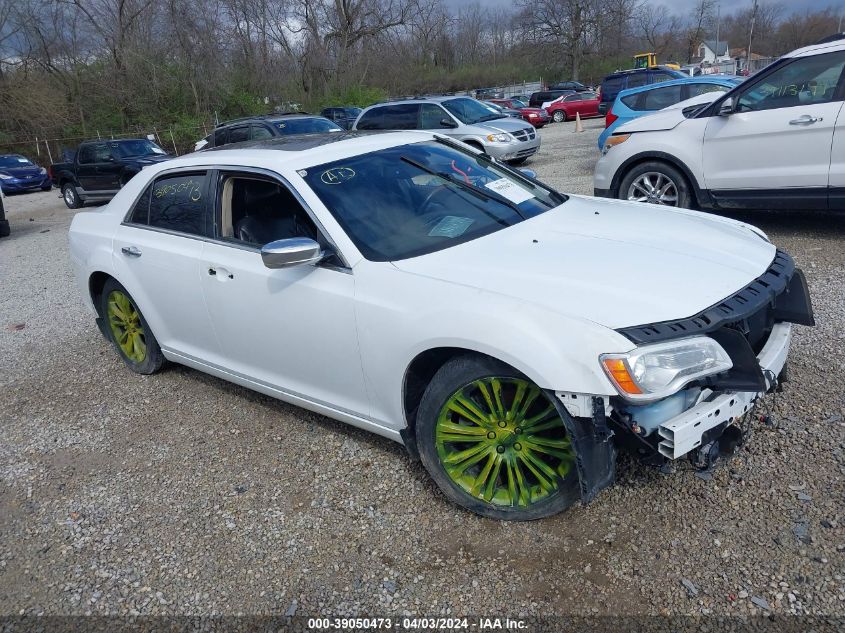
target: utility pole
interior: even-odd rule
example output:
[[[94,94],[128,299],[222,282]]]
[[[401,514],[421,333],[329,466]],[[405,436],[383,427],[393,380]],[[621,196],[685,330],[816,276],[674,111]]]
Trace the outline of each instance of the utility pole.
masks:
[[[719,72],[721,72],[720,64],[719,60],[720,36],[720,3],[717,3],[716,33],[716,40],[715,44],[716,50],[714,51],[715,55],[714,61],[719,68]]]
[[[757,10],[758,7],[757,0],[753,0],[753,6],[750,26],[749,37],[748,45],[746,53],[746,69],[750,75],[750,70],[751,52],[753,37],[753,33]]]

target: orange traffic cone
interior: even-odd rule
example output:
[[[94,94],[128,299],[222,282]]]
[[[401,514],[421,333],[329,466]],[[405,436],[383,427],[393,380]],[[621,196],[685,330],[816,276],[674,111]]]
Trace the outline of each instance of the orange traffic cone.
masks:
[[[575,128],[575,132],[584,132],[584,128],[582,122],[580,118],[580,115],[577,111],[576,113]]]

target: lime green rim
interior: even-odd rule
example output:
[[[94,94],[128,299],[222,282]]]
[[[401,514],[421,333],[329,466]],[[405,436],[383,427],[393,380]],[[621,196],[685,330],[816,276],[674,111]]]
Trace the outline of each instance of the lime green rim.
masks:
[[[114,338],[123,354],[130,360],[136,363],[142,363],[146,357],[147,351],[144,330],[140,320],[140,314],[128,295],[117,289],[109,293],[107,305],[107,319]]]
[[[456,390],[446,401],[439,414],[435,429],[435,445],[442,466],[451,481],[472,497],[496,506],[526,508],[547,498],[558,490],[574,465],[575,455],[558,411],[541,389],[527,380],[507,377],[489,377],[476,380]]]

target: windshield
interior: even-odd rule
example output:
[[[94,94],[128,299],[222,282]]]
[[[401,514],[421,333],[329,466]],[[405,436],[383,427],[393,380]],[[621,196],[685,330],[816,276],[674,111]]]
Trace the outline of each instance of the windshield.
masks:
[[[291,135],[321,133],[326,132],[342,131],[342,128],[330,120],[320,117],[306,118],[293,118],[275,122],[274,124],[281,135]]]
[[[32,165],[31,161],[24,157],[15,155],[8,155],[4,156],[0,156],[0,168],[23,167]]]
[[[503,114],[491,111],[489,107],[476,100],[467,98],[457,98],[442,102],[443,107],[462,122],[469,125],[486,121],[505,118]]]
[[[111,143],[110,147],[113,153],[120,157],[154,155],[166,155],[165,150],[155,143],[146,139],[136,139]]]
[[[519,100],[515,99],[511,101],[511,103],[512,107],[517,109],[530,107],[525,103],[526,102]]]
[[[447,248],[506,228],[561,204],[566,198],[553,190],[524,178],[486,158],[475,155],[444,140],[418,143],[385,149],[317,166],[298,172],[326,206],[364,256],[373,261],[400,260]]]

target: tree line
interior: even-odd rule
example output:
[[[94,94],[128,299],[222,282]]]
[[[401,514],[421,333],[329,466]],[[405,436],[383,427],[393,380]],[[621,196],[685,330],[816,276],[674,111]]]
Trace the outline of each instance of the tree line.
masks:
[[[327,104],[365,104],[390,95],[456,91],[522,81],[578,79],[595,84],[609,71],[630,66],[633,53],[654,51],[660,60],[691,61],[701,40],[716,38],[717,0],[699,0],[693,9],[679,13],[655,0],[514,0],[513,6],[490,9],[475,2],[452,11],[442,0],[29,0],[0,0],[0,143],[37,137],[90,136],[97,130],[127,131],[161,123],[193,130],[226,118],[300,105],[311,110]],[[787,6],[764,0],[742,0],[719,12],[719,38],[734,47],[747,47],[753,15],[753,52],[775,56],[835,32],[842,21],[833,8],[790,14]]]

